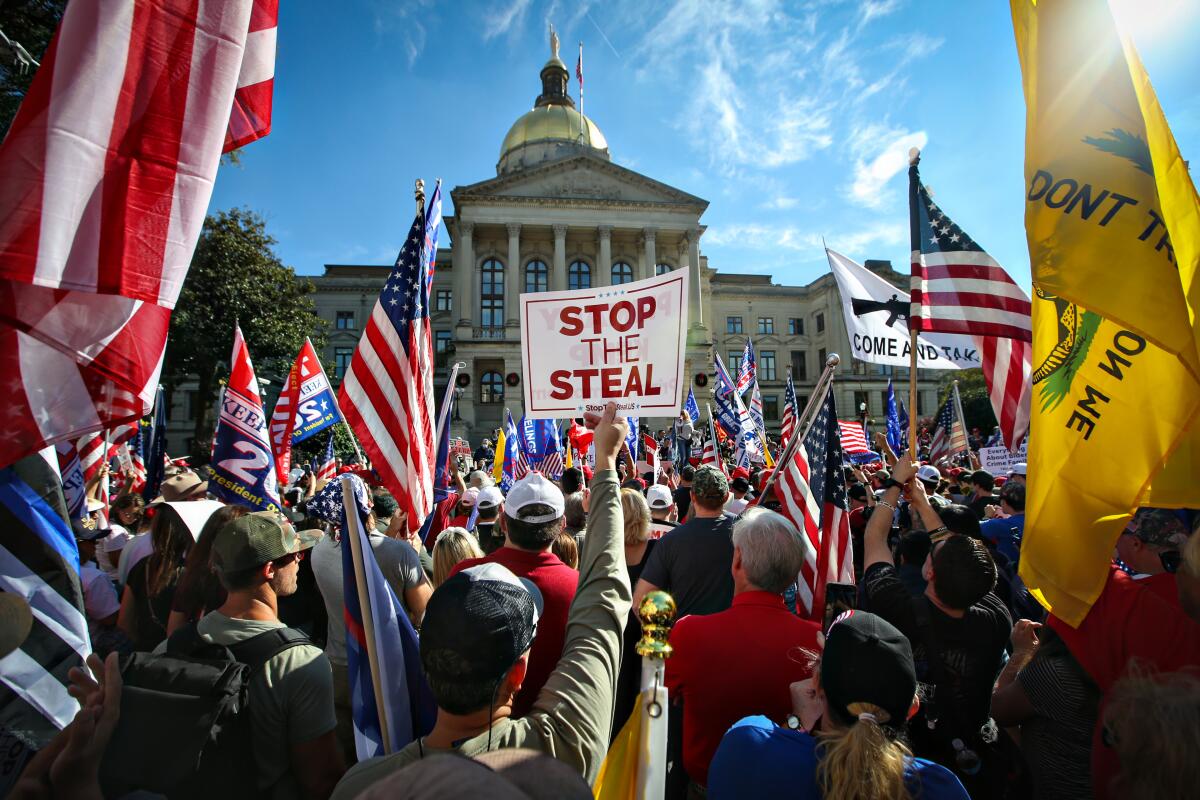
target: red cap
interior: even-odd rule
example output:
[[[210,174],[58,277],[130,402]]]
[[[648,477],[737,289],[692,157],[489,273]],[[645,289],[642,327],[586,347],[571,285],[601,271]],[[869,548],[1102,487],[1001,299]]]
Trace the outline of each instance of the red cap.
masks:
[[[738,478],[740,477],[748,480],[750,476],[749,472],[745,467],[739,467],[734,469],[731,475],[731,478]]]
[[[1007,479],[1005,476],[998,476],[994,478],[994,485],[998,487],[1002,486],[1006,483]]]

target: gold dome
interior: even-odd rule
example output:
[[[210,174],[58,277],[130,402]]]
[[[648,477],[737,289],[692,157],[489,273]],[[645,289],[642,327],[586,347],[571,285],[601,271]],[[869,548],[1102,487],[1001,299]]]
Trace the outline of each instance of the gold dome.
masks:
[[[503,141],[500,157],[502,161],[509,152],[517,148],[534,143],[556,141],[571,144],[581,144],[607,153],[608,145],[603,134],[595,123],[570,106],[554,104],[537,107],[520,117],[512,126]]]

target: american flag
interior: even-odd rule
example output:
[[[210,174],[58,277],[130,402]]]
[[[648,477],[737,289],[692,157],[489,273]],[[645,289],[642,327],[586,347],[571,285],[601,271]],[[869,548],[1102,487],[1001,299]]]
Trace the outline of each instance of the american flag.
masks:
[[[717,467],[722,473],[726,473],[724,462],[720,455],[720,452],[716,430],[710,413],[708,426],[709,428],[709,434],[705,439],[704,445],[701,458],[701,464],[708,464]]]
[[[383,482],[407,516],[408,533],[416,532],[433,508],[434,459],[436,454],[432,343],[429,325],[429,289],[427,263],[421,255],[425,232],[425,214],[423,208],[416,214],[401,252],[366,325],[339,391],[339,402],[345,418]]]
[[[334,447],[334,442],[335,436],[332,431],[329,436],[323,459],[315,473],[318,480],[332,480],[336,475],[336,461]]]
[[[776,494],[781,500],[781,511],[803,534],[806,542],[804,563],[798,582],[798,596],[808,616],[815,619],[823,613],[825,586],[828,581],[854,583],[853,558],[847,511],[847,496],[842,476],[842,448],[833,392],[829,390],[805,439],[796,449],[788,464],[782,466],[777,479]]]
[[[910,167],[910,218],[912,262],[910,327],[917,330],[975,335],[991,402],[1006,442],[1014,448],[1024,439],[1029,427],[1031,387],[1031,301],[1005,270],[960,228],[935,204],[921,182],[916,163]]]
[[[738,369],[738,376],[736,384],[736,391],[740,396],[756,379],[756,355],[750,337],[747,337],[742,356]]]
[[[103,466],[107,464],[108,448],[107,435],[103,432],[97,432],[81,437],[76,444],[85,485],[95,479]],[[105,506],[99,513],[102,524],[105,528],[108,524],[108,479],[104,478],[98,486],[95,498]]]
[[[0,149],[0,341],[0,372],[10,378],[8,425],[0,436],[0,465],[52,444],[140,418],[150,412],[162,363],[170,318],[200,233],[222,153],[269,131],[277,0],[238,3],[114,0],[70,4]]]
[[[862,424],[856,421],[838,420],[841,450],[848,456],[863,455],[871,453]]]
[[[557,481],[562,479],[563,467],[563,454],[561,446],[557,438],[552,434],[547,437],[545,452],[542,460],[540,470],[548,479]]]
[[[799,419],[800,411],[791,373],[789,368],[786,382],[783,413],[781,423],[780,445],[785,448],[795,430]]]
[[[943,404],[936,419],[936,428],[932,437],[929,458],[929,462],[935,462],[942,458],[950,456],[968,450],[968,444],[964,428],[956,412],[953,394]]]

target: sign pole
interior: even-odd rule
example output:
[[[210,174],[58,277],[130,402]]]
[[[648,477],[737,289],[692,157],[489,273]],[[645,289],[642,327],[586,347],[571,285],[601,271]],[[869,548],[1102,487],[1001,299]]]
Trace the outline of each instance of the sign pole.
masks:
[[[758,498],[765,497],[773,486],[780,470],[786,467],[811,428],[819,409],[832,385],[834,372],[840,361],[840,355],[831,352],[828,357],[824,368],[815,388],[798,420],[795,432],[776,461],[777,467],[771,475]]]

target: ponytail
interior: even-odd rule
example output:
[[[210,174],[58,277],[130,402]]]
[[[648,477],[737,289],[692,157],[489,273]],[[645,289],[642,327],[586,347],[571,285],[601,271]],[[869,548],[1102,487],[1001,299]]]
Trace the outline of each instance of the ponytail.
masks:
[[[834,726],[832,730],[818,732],[820,756],[817,769],[817,779],[824,797],[848,800],[910,800],[910,795],[904,782],[906,758],[912,755],[904,744],[890,737],[881,725],[891,718],[882,708],[868,703],[851,703],[847,710],[858,719],[847,727]]]

